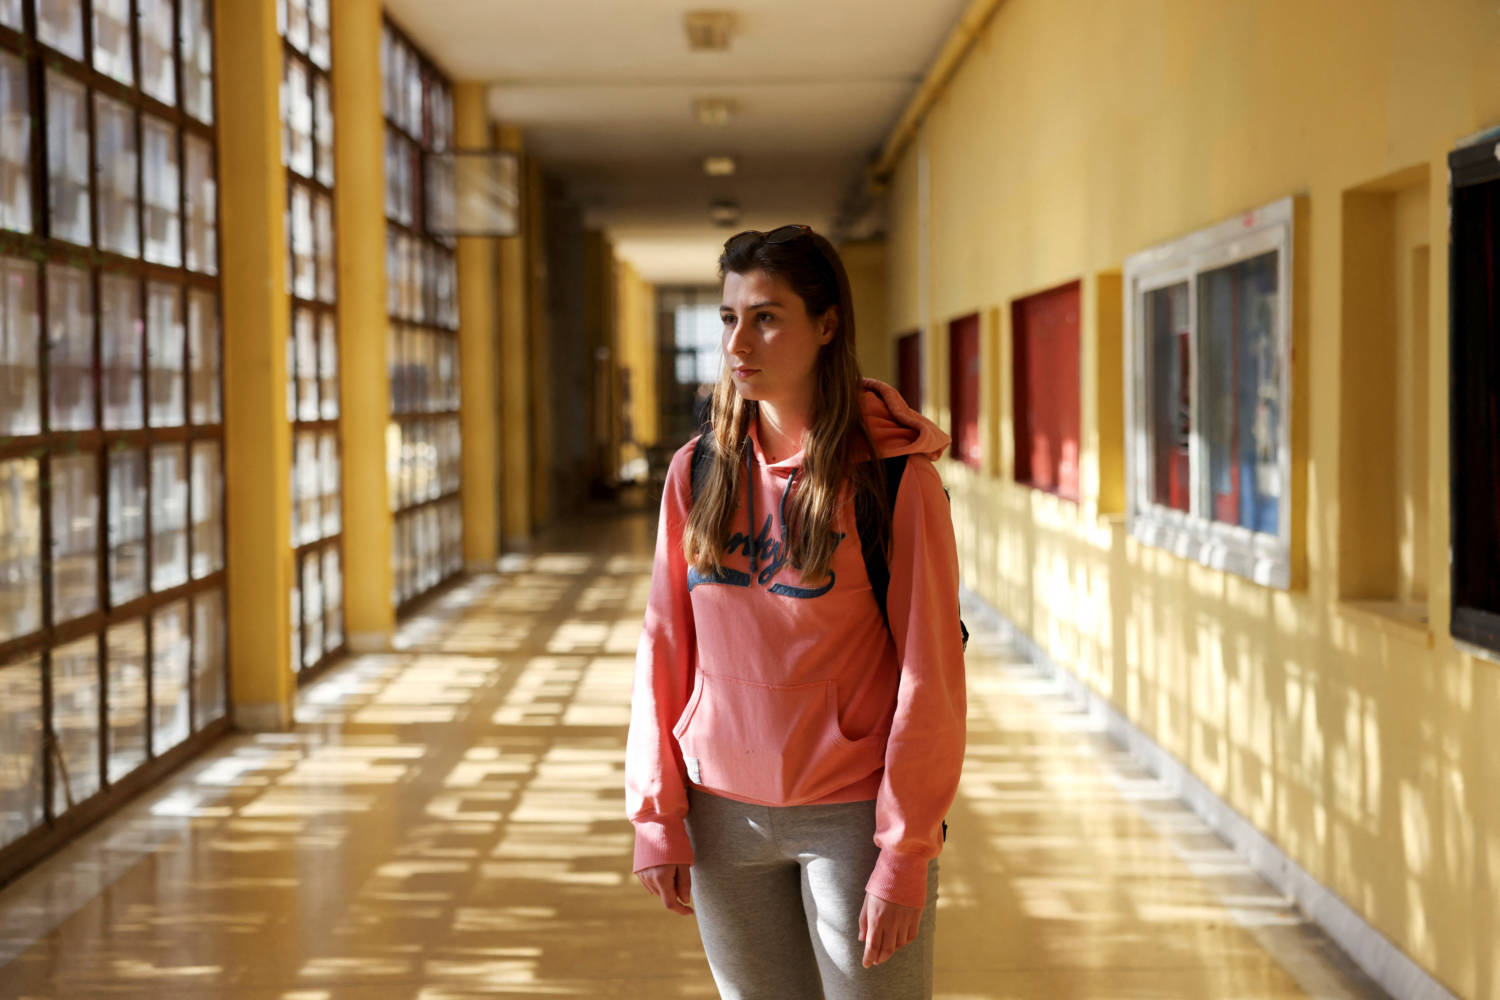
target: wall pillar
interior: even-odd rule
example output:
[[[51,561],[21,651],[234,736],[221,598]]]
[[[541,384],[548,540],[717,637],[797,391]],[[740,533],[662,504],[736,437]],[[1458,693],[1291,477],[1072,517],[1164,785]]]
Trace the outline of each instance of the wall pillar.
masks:
[[[281,160],[280,86],[283,53],[273,4],[223,3],[217,5],[215,27],[218,60],[217,115],[230,126],[219,129],[220,236],[223,300],[227,569],[231,695],[235,725],[246,730],[281,730],[291,727],[296,685],[290,662],[292,555],[289,544],[291,436],[286,404],[289,313],[284,225],[286,182]]]
[[[525,204],[524,172],[522,176],[521,234],[498,242],[497,255],[499,299],[499,341],[497,383],[501,388],[500,401],[501,466],[500,479],[502,546],[509,551],[527,546],[534,525],[532,477],[533,469],[531,420],[534,411],[529,316],[528,262],[537,252],[526,236],[529,206]],[[524,151],[520,130],[512,126],[498,126],[495,131],[495,146],[521,155]]]
[[[338,236],[338,323],[340,371],[345,617],[349,646],[355,653],[388,649],[395,629],[392,554],[393,520],[388,494],[386,463],[386,430],[389,424],[389,393],[384,150],[380,47],[382,20],[379,0],[334,0],[332,12],[333,88],[335,129],[335,220]]]
[[[1083,283],[1081,327],[1081,412],[1082,499],[1096,514],[1123,515],[1126,511],[1124,472],[1126,432],[1124,426],[1123,287],[1120,271],[1106,271],[1087,276]]]
[[[641,472],[649,457],[649,448],[658,443],[659,431],[656,369],[658,339],[656,325],[654,290],[627,261],[619,260],[616,264],[617,290],[616,339],[619,350],[622,394],[621,408],[629,417],[629,434],[622,434],[621,463]]]
[[[492,237],[460,237],[457,242],[461,403],[463,547],[465,565],[469,572],[493,571],[499,552],[500,496],[495,487],[499,464],[498,405],[495,377],[496,299],[495,276],[496,240]],[[485,85],[479,82],[465,81],[454,84],[455,146],[459,149],[491,149],[491,137],[485,105]],[[502,300],[510,295],[508,289],[500,289]]]
[[[530,339],[529,370],[531,384],[545,401],[552,378],[551,338],[552,319],[548,306],[547,200],[545,178],[538,163],[531,162],[526,165],[526,203],[523,220],[528,252],[528,335]],[[531,414],[531,450],[532,466],[530,474],[532,529],[551,522],[553,510],[554,433],[551,402],[533,407]]]

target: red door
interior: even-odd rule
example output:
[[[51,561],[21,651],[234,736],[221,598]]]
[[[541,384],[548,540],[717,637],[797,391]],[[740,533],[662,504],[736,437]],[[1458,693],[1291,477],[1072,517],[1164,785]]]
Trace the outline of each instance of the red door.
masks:
[[[955,457],[974,468],[982,467],[983,452],[978,425],[980,382],[979,331],[979,316],[975,314],[953,321],[950,325],[950,371],[952,435]]]
[[[1075,501],[1079,499],[1080,384],[1079,357],[1080,286],[1078,282],[1017,301],[1013,307],[1015,418],[1014,418],[1016,480]]]
[[[920,411],[922,406],[921,387],[921,345],[919,332],[913,332],[897,338],[897,390],[911,408]]]

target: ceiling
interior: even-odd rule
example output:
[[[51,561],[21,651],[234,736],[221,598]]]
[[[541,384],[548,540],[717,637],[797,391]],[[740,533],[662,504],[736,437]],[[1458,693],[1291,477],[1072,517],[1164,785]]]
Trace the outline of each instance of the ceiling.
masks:
[[[697,0],[385,0],[392,18],[454,79],[489,82],[489,108],[494,119],[521,127],[528,150],[566,182],[590,226],[605,229],[619,253],[652,282],[712,283],[717,255],[728,232],[798,221],[832,232],[841,203],[861,186],[865,164],[881,145],[966,6],[968,0],[744,0],[738,6]],[[733,9],[737,23],[727,52],[691,52],[682,20],[687,9]],[[734,100],[738,111],[724,128],[698,124],[693,100],[707,97]],[[742,209],[738,225],[727,231],[710,223],[707,206],[717,198],[733,198]],[[702,158],[711,154],[731,154],[738,163],[734,177],[710,178],[703,173]]]

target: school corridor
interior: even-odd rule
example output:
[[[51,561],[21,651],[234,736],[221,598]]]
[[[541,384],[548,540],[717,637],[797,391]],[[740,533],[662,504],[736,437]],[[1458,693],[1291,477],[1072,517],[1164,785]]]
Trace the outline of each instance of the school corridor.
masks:
[[[279,1000],[461,1000],[480,996],[665,998],[717,996],[691,919],[668,913],[630,875],[632,829],[623,817],[623,752],[634,649],[649,583],[651,518],[639,510],[604,509],[551,535],[535,553],[506,560],[501,573],[471,577],[402,626],[392,652],[354,657],[301,691],[291,731],[230,737],[0,893],[0,994],[6,997]],[[945,998],[1380,997],[1381,991],[1161,785],[1108,741],[1078,705],[995,631],[977,625],[970,655],[970,750],[941,868],[937,996]]]
[[[860,367],[952,440],[935,467],[949,494],[967,626],[968,754],[941,864],[936,995],[954,1000],[1361,998],[1500,1000],[1500,65],[1500,11],[1491,0],[294,0],[0,0],[0,1000],[251,998],[258,1000],[433,1000],[490,996],[670,999],[716,995],[693,920],[668,914],[632,877],[623,770],[634,661],[666,468],[725,377],[719,255],[733,233],[809,225],[838,249]]]

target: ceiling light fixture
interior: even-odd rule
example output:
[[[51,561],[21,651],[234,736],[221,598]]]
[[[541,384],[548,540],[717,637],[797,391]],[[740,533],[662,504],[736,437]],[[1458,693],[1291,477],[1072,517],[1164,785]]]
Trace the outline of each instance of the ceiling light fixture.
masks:
[[[704,157],[703,166],[705,174],[712,177],[732,176],[736,171],[736,161],[732,156],[724,155],[713,155]]]
[[[714,224],[723,227],[731,227],[737,224],[740,216],[739,204],[731,199],[718,199],[709,204],[709,217]]]
[[[735,15],[731,10],[698,10],[684,13],[684,26],[691,51],[726,51],[729,47],[730,38],[735,25]]]
[[[726,126],[737,109],[734,101],[726,98],[699,98],[694,101],[694,113],[699,123],[706,126],[717,127]]]

